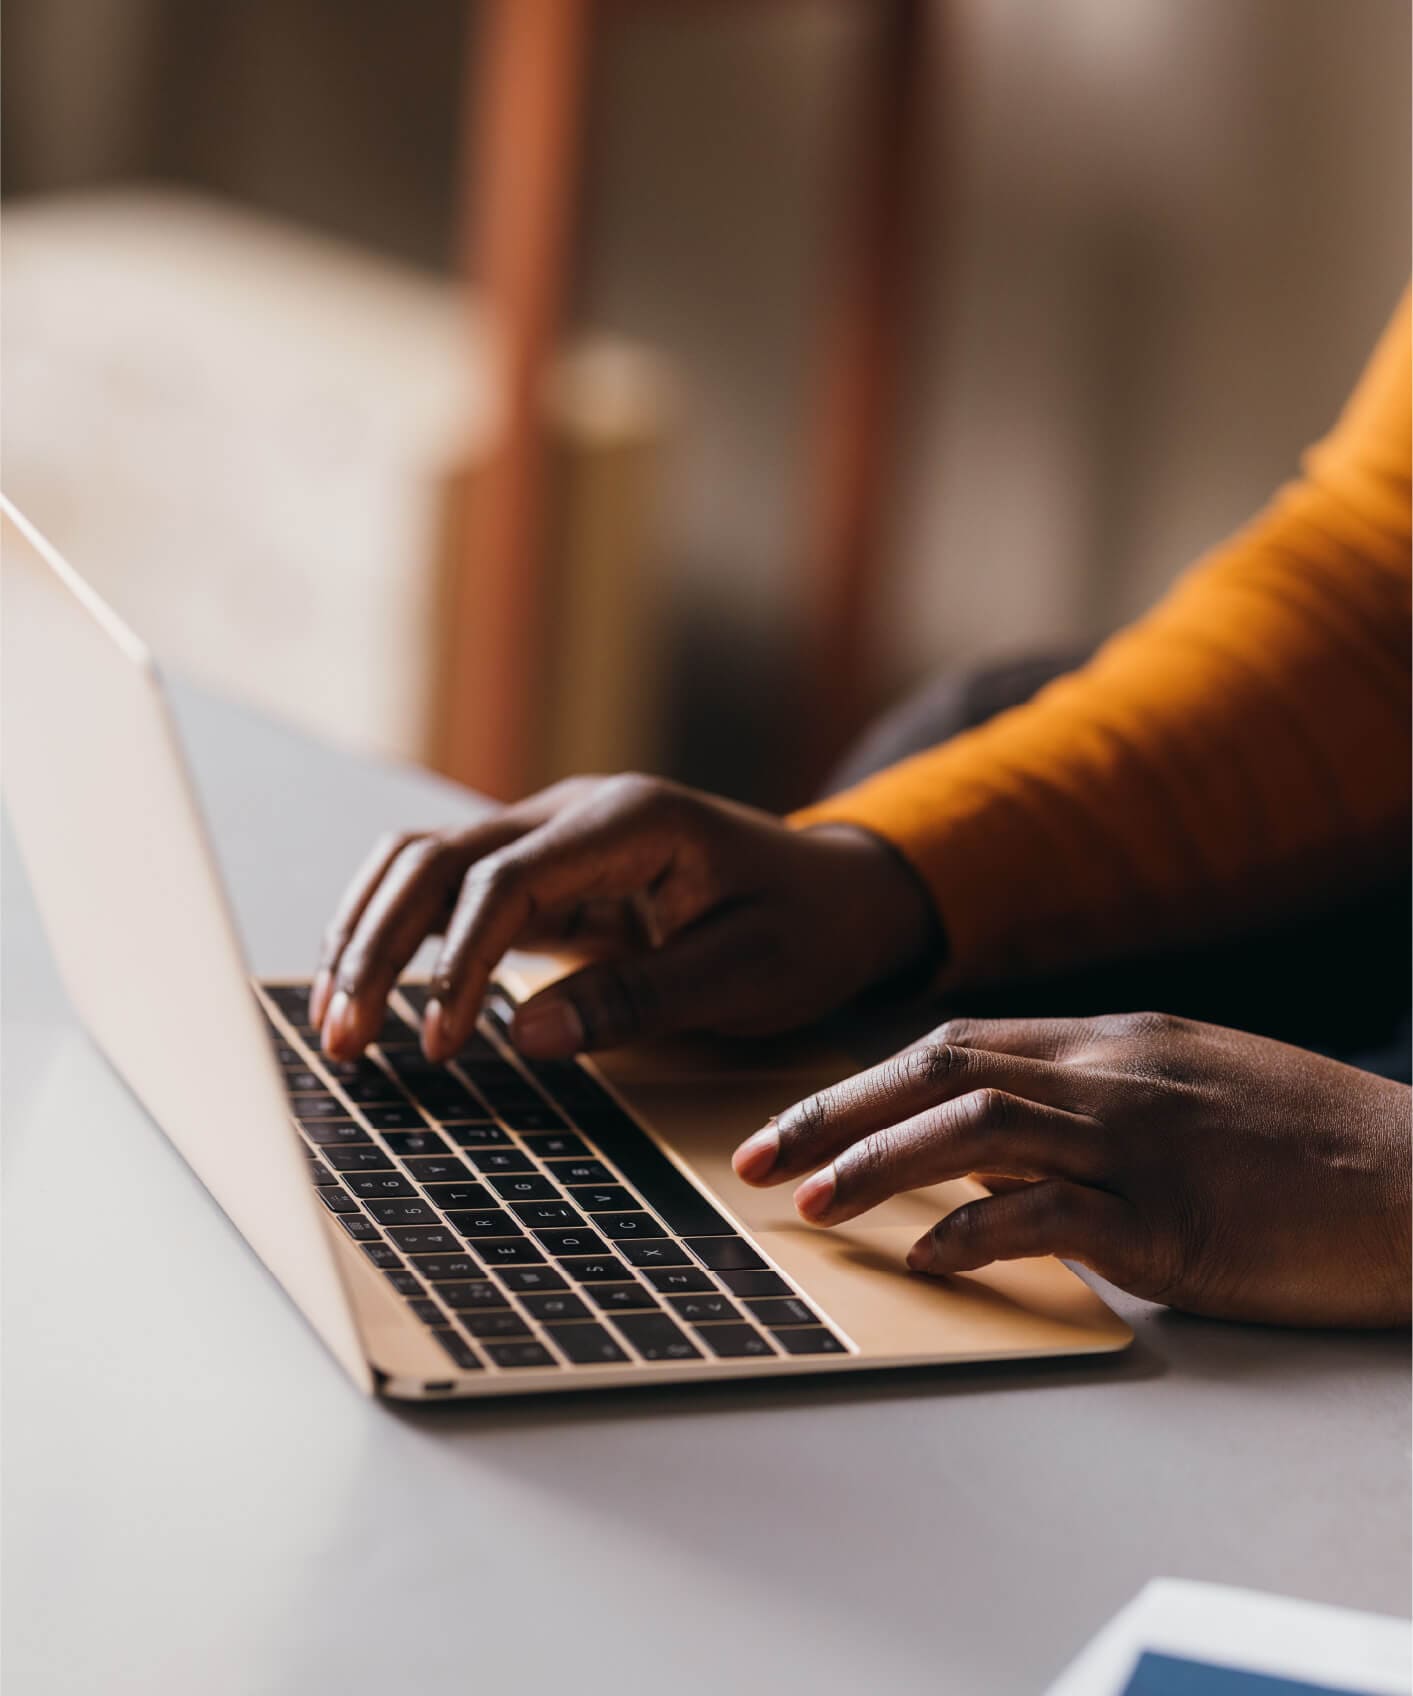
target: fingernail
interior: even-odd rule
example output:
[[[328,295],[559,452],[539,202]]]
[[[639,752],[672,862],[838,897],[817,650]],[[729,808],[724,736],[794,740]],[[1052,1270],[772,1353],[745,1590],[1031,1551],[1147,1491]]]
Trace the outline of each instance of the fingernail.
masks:
[[[754,1133],[739,1145],[732,1158],[734,1171],[743,1181],[753,1183],[762,1181],[774,1167],[779,1154],[780,1140],[775,1118],[773,1116],[762,1129]]]
[[[828,1211],[834,1200],[836,1188],[836,1171],[832,1163],[804,1181],[796,1190],[794,1198],[797,1211],[807,1219],[817,1220]]]
[[[322,1028],[322,1045],[326,1053],[336,1056],[337,1050],[351,1037],[353,1021],[353,1002],[348,992],[339,989],[333,996],[328,1008]]]
[[[422,1050],[428,1060],[439,1062],[444,1058],[446,1051],[446,1020],[444,1007],[440,1000],[433,998],[427,1002],[424,1011],[421,1040]]]
[[[931,1235],[929,1233],[913,1245],[906,1257],[906,1265],[911,1271],[922,1272],[931,1270],[936,1262]]]
[[[517,1013],[512,1029],[515,1046],[531,1058],[554,1058],[575,1054],[584,1044],[584,1028],[575,1007],[563,1000],[552,998],[531,1005]]]
[[[322,1030],[332,989],[332,974],[327,968],[321,968],[317,973],[311,985],[309,1001],[309,1023],[315,1030]]]

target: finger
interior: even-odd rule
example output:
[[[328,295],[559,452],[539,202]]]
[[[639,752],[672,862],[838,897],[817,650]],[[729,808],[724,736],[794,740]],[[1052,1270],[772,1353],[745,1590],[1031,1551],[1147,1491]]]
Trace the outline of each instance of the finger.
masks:
[[[947,1021],[913,1047],[919,1047],[931,1043],[942,1043],[1053,1061],[1062,1060],[1084,1044],[1090,1021],[1070,1018],[974,1018],[960,1016]]]
[[[906,1261],[912,1270],[940,1275],[974,1270],[993,1262],[1051,1255],[1080,1261],[1108,1276],[1124,1277],[1124,1268],[1132,1262],[1138,1222],[1130,1204],[1116,1195],[1065,1181],[1046,1181],[1006,1195],[966,1203],[941,1220],[910,1250]]]
[[[1014,1178],[1035,1179],[1062,1177],[1094,1182],[1104,1176],[1105,1153],[1102,1129],[1094,1120],[1030,1101],[995,1088],[984,1087],[858,1140],[803,1183],[795,1192],[796,1209],[812,1223],[837,1225],[902,1192],[962,1176],[982,1166]]]
[[[386,834],[377,841],[348,884],[322,938],[317,972],[310,988],[309,1023],[316,1029],[322,1028],[342,952],[366,906],[393,862],[403,849],[427,833],[399,832]]]
[[[766,944],[756,915],[743,911],[701,921],[655,951],[641,950],[589,966],[559,981],[524,1003],[516,1015],[511,1034],[518,1048],[532,1058],[561,1058],[583,1050],[607,1049],[670,1032],[713,1026],[724,1007],[750,1009],[764,976],[760,969]]]
[[[656,809],[656,790],[629,788],[571,808],[502,851],[477,862],[467,874],[432,977],[433,996],[427,1007],[424,1043],[430,1056],[443,1058],[454,1052],[469,1036],[488,981],[504,954],[544,920],[544,914],[580,901],[605,901],[686,885],[688,894],[675,890],[671,903],[680,924],[698,915],[711,900],[696,865],[683,865],[682,834],[673,817]]]
[[[978,1090],[995,1089],[1017,1094],[1038,1102],[1067,1108],[1075,1086],[1070,1072],[1046,1062],[1019,1055],[998,1054],[931,1039],[903,1051],[888,1060],[792,1106],[738,1148],[733,1161],[738,1176],[749,1183],[776,1183],[804,1174],[859,1139],[943,1102]]]
[[[452,839],[428,834],[403,846],[368,899],[341,953],[322,1033],[324,1050],[334,1059],[356,1058],[380,1027],[390,989],[425,938],[443,928],[451,912],[455,894],[468,861],[497,848],[523,827],[508,812]]]

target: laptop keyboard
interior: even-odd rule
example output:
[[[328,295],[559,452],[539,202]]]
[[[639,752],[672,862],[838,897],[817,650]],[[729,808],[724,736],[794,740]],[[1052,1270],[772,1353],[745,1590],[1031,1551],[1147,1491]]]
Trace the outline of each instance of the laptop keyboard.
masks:
[[[503,988],[493,989],[478,1031],[451,1067],[427,1062],[408,1016],[421,1018],[426,986],[402,983],[374,1045],[355,1063],[328,1062],[307,1022],[307,985],[258,986],[314,1186],[326,1206],[460,1369],[495,1371],[848,1353],[848,1345],[778,1270],[714,1208],[586,1068],[576,1061],[536,1062],[517,1056],[504,1039],[513,1004]]]

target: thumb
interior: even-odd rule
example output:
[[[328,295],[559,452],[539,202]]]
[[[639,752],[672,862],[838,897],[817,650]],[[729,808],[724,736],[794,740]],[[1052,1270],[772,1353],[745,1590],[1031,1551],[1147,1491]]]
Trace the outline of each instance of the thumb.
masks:
[[[751,977],[750,961],[762,952],[753,936],[758,922],[739,914],[694,924],[657,950],[628,953],[585,967],[541,991],[519,1008],[510,1031],[517,1048],[532,1059],[563,1058],[583,1050],[609,1049],[643,1038],[712,1025],[727,1009],[738,1010]]]

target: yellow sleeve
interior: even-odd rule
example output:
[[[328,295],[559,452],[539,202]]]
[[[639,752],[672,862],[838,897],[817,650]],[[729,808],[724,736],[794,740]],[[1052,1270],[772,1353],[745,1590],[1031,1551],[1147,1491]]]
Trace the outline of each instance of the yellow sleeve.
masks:
[[[1152,613],[1108,642],[1087,666],[1043,690],[1033,701],[795,816],[794,823],[855,822],[890,840],[914,865],[930,888],[948,938],[947,981],[974,982],[1033,976],[1131,952],[1186,945],[1257,928],[1296,910],[1332,903],[1408,863],[1410,796],[1410,304],[1406,295],[1333,432],[1304,457],[1301,475],[1250,525],[1192,569]]]

